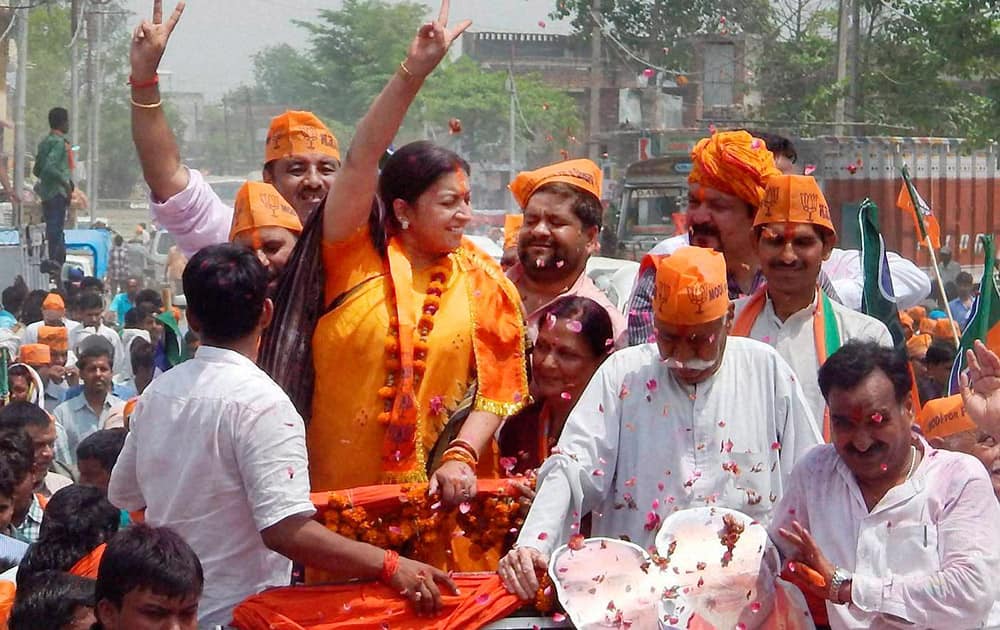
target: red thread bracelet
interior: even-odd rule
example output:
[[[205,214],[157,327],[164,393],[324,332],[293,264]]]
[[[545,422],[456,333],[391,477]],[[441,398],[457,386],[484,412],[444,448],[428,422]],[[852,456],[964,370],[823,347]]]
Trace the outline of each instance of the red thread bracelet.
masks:
[[[137,89],[148,88],[156,86],[159,84],[159,79],[158,74],[155,74],[152,79],[142,82],[136,82],[133,77],[129,77],[128,85],[132,87]]]
[[[388,549],[384,551],[383,565],[379,577],[379,581],[388,585],[394,575],[398,572],[399,564],[399,554],[395,551]]]

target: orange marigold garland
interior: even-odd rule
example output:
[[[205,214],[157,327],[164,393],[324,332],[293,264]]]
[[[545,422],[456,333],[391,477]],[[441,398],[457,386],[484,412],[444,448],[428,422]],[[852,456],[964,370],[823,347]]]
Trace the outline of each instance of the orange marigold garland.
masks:
[[[509,548],[523,523],[524,517],[518,497],[514,493],[493,495],[481,494],[458,506],[447,507],[437,498],[426,495],[426,485],[402,486],[398,507],[388,513],[372,514],[365,508],[352,505],[346,496],[338,493],[330,493],[329,502],[324,514],[326,528],[346,537],[398,552],[403,556],[423,561],[430,560],[430,553],[441,539],[463,535],[482,550],[494,549],[501,552]]]
[[[430,279],[416,329],[417,338],[414,342],[414,359],[413,363],[414,379],[414,391],[417,391],[426,369],[427,354],[429,349],[427,341],[434,326],[434,318],[440,308],[442,295],[447,286],[450,267],[448,262],[434,266],[430,272]],[[383,401],[383,411],[378,415],[378,419],[384,426],[389,424],[393,407],[398,390],[397,384],[398,374],[402,366],[399,356],[399,320],[396,314],[397,305],[392,297],[393,292],[390,286],[387,299],[390,312],[389,328],[386,339],[385,350],[386,381],[384,386],[378,390],[378,395]]]

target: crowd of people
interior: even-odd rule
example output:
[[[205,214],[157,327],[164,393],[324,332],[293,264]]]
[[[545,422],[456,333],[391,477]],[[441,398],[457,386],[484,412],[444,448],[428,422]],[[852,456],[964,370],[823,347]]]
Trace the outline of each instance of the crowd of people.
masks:
[[[133,134],[156,222],[172,233],[187,262],[180,281],[187,308],[182,312],[135,278],[84,279],[50,291],[30,291],[20,282],[3,290],[0,321],[7,399],[0,412],[0,566],[0,604],[11,628],[202,628],[231,624],[241,603],[273,587],[352,581],[383,584],[417,616],[435,617],[460,596],[458,571],[488,570],[514,599],[537,604],[550,559],[564,544],[578,550],[584,537],[623,539],[654,550],[662,524],[680,512],[705,507],[735,510],[766,530],[786,569],[765,592],[797,594],[740,627],[925,628],[1000,628],[1000,556],[992,542],[1000,533],[1000,349],[975,343],[957,395],[947,396],[961,318],[971,308],[972,276],[955,273],[951,316],[926,309],[931,281],[913,263],[893,254],[889,260],[905,338],[894,339],[886,323],[860,312],[864,280],[858,251],[837,249],[837,230],[818,182],[796,171],[789,140],[759,131],[718,131],[696,143],[689,180],[688,234],[663,241],[644,258],[626,313],[619,311],[585,273],[587,259],[599,251],[603,171],[586,158],[564,161],[521,173],[509,185],[521,214],[508,222],[504,268],[462,236],[473,214],[467,161],[426,140],[389,148],[422,85],[469,23],[450,24],[446,0],[437,19],[420,28],[398,69],[361,119],[348,151],[314,114],[292,110],[274,119],[265,144],[262,182],[247,182],[229,208],[182,158],[161,106],[156,70],[184,4],[165,17],[157,0],[151,17],[136,28],[130,49]],[[469,512],[484,482],[505,476],[520,495],[521,519],[496,557],[458,549],[453,537],[427,541],[428,553],[416,559],[317,519],[316,494],[395,484],[424,488],[435,509]]]

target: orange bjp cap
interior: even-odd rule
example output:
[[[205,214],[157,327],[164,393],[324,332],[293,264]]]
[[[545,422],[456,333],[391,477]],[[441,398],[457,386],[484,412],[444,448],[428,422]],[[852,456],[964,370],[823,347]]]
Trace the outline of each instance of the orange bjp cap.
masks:
[[[518,235],[524,221],[524,214],[505,214],[504,231],[504,242],[503,246],[504,250],[516,247],[518,243]]]
[[[61,311],[65,311],[65,304],[63,298],[59,295],[55,293],[49,293],[43,301],[42,308],[44,310]]]
[[[510,184],[509,188],[518,204],[522,209],[526,207],[531,197],[538,189],[547,184],[558,182],[565,183],[592,195],[597,199],[601,200],[602,192],[603,174],[599,166],[589,159],[574,159],[553,164],[531,171],[520,172]]]
[[[730,306],[725,261],[723,254],[710,249],[697,247],[684,247],[657,261],[654,302],[654,312],[657,319],[670,324],[695,325],[714,321],[726,315]]]
[[[925,355],[931,344],[933,339],[930,334],[922,333],[924,334],[916,334],[906,341],[906,346],[909,358],[921,358]]]
[[[40,343],[34,344],[25,344],[20,347],[19,356],[19,361],[32,367],[41,366],[48,366],[51,362],[50,346]]]
[[[935,339],[954,340],[954,329],[952,320],[946,318],[935,321],[932,333]]]
[[[38,331],[38,342],[47,346],[51,351],[64,352],[68,351],[68,329],[64,327],[41,326]]]
[[[265,163],[299,154],[312,153],[321,153],[340,161],[341,157],[337,139],[325,124],[311,112],[299,111],[288,111],[272,119],[267,137],[265,155]]]
[[[782,173],[775,166],[773,155],[767,148],[763,140],[755,138],[743,130],[716,133],[699,141],[692,151],[692,170],[688,178],[689,183],[696,183],[739,198],[754,208],[758,207],[763,197],[767,180]]]
[[[918,423],[925,437],[929,438],[938,437],[943,438],[954,434],[977,429],[977,426],[968,415],[964,406],[961,394],[930,400],[925,403],[918,417]]]
[[[238,191],[234,205],[234,216],[230,236],[231,241],[240,233],[262,227],[281,227],[299,235],[302,231],[302,224],[296,212],[272,185],[267,183],[247,181]]]
[[[831,218],[829,206],[819,186],[813,177],[801,175],[779,175],[768,178],[763,198],[758,208],[753,225],[755,227],[772,223],[802,223],[816,225],[836,234]]]

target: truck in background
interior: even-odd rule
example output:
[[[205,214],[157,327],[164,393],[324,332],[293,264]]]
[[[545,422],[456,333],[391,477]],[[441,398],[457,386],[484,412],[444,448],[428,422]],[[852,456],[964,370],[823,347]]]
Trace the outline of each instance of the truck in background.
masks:
[[[982,264],[978,235],[1000,232],[1000,181],[998,177],[998,151],[996,142],[977,148],[960,139],[912,137],[854,137],[822,136],[795,140],[799,170],[808,169],[821,184],[838,230],[841,247],[856,248],[860,243],[855,211],[864,197],[869,197],[879,206],[881,228],[887,247],[925,267],[931,265],[928,251],[917,240],[911,217],[895,207],[902,184],[900,168],[907,163],[918,191],[930,205],[941,226],[942,243],[952,246],[955,261],[974,269]],[[674,151],[664,155],[634,162],[627,167],[620,183],[620,194],[610,201],[617,206],[617,222],[611,227],[614,243],[604,243],[604,250],[622,258],[638,260],[658,241],[685,230],[683,222],[686,209],[687,175],[690,171],[690,152]]]

